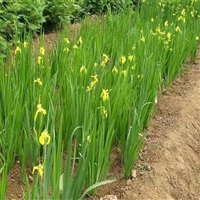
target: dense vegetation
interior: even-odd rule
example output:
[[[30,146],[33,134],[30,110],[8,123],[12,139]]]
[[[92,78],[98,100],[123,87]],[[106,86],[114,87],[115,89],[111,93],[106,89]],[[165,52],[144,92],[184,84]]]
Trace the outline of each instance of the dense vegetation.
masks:
[[[0,49],[1,57],[5,56],[5,54],[9,49],[12,44],[13,40],[16,36],[16,34],[21,37],[25,36],[27,32],[34,34],[44,29],[48,31],[49,30],[60,28],[70,23],[79,21],[86,16],[94,14],[100,14],[109,12],[116,13],[120,11],[124,11],[128,6],[132,6],[137,5],[138,1],[128,0],[130,1],[118,0],[111,1],[109,0],[46,0],[17,0],[13,1],[9,0],[2,0],[0,3]],[[10,43],[6,42],[10,40]]]
[[[0,65],[0,199],[4,199],[8,184],[7,177],[17,158],[22,168],[21,180],[27,184],[23,199],[76,199],[83,198],[87,194],[95,194],[97,187],[103,184],[112,182],[114,180],[106,180],[111,164],[110,154],[117,145],[120,149],[125,178],[129,177],[145,137],[145,129],[148,125],[159,96],[166,87],[171,84],[175,77],[183,71],[183,65],[189,55],[193,61],[195,59],[200,33],[200,5],[198,0],[173,1],[143,0],[134,12],[132,3],[138,3],[133,0],[124,5],[122,1],[68,1],[69,10],[63,8],[62,1],[41,1],[32,4],[28,1],[24,3],[17,1],[1,1],[1,23],[5,29],[1,29],[2,52],[6,49],[7,41],[14,46],[6,56],[6,59],[1,59]],[[81,28],[73,40],[68,30],[63,30],[59,37],[58,45],[47,51],[42,39],[38,49],[31,47],[32,39],[31,35],[41,28],[41,24],[49,22],[64,25],[65,21],[73,21],[88,12],[96,13],[107,12],[105,16],[91,22],[87,17],[82,23]],[[29,182],[27,171],[27,166],[31,167],[33,182]],[[29,14],[35,9],[36,15]],[[82,6],[87,4],[87,9]]]

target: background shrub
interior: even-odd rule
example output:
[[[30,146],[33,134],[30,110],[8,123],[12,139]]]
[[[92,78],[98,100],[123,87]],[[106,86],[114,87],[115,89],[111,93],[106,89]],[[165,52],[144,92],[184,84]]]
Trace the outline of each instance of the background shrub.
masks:
[[[71,22],[75,22],[78,21],[86,15],[84,14],[97,14],[109,12],[114,12],[116,13],[124,10],[128,6],[137,5],[141,0],[17,0],[13,1],[7,0],[0,0],[0,45],[0,53],[5,54],[7,48],[11,44],[6,44],[6,40],[7,41],[11,42],[14,35],[18,35],[18,37],[24,37],[24,32],[31,32],[33,35],[39,31],[43,28],[50,30],[57,28],[60,28]]]
[[[45,2],[42,0],[39,1],[35,0],[13,1],[6,0],[2,0],[1,2],[0,0],[0,52],[1,54],[0,58],[6,57],[4,55],[8,50],[12,44],[12,40],[14,35],[18,35],[18,37],[24,37],[24,33],[26,32],[30,32],[33,34],[35,34],[37,30],[40,30],[41,26],[45,21],[45,16],[44,18],[43,11],[45,6]]]
[[[25,30],[29,32],[30,30],[33,34],[34,33],[40,29],[42,24],[45,22],[45,18],[46,18],[43,14],[43,12],[46,6],[44,0],[24,0],[22,1],[18,1],[17,5],[20,9],[18,10],[17,15],[18,20],[22,25],[22,31],[20,28],[20,33],[23,33],[24,29]]]
[[[73,18],[72,15],[72,14],[74,11],[75,10],[74,1],[68,0],[48,0],[50,1],[46,1],[46,7],[44,11],[44,16],[46,16],[47,20],[45,24],[48,27],[62,26],[69,23],[71,18]]]
[[[0,34],[3,38],[7,39],[11,38],[14,33],[15,29],[15,24],[17,20],[17,13],[18,9],[17,6],[13,6],[13,3],[9,3],[11,2],[9,1],[5,0],[7,1],[0,1]]]
[[[45,8],[45,3],[43,0],[37,1],[38,0],[11,1],[4,0],[0,2],[0,22],[1,26],[0,33],[3,37],[7,39],[11,39],[14,33],[15,35],[17,30],[17,34],[23,34],[24,31],[30,31],[34,33],[41,28],[41,24],[45,22],[45,18],[43,14],[44,6]]]
[[[4,59],[6,54],[10,47],[9,43],[2,37],[0,35],[0,60]]]
[[[127,5],[131,5],[132,3],[132,1],[130,0],[124,1],[126,0],[85,0],[85,6],[84,6],[87,12],[94,13],[104,13],[108,11],[115,12],[122,11]]]

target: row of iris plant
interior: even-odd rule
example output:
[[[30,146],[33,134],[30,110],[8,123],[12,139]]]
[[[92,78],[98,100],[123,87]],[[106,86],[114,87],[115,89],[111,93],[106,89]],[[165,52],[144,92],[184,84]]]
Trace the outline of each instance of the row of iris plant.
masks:
[[[113,147],[117,145],[120,146],[125,179],[129,177],[145,135],[143,130],[148,126],[152,109],[156,105],[159,92],[166,88],[183,69],[183,65],[189,54],[194,61],[196,55],[200,29],[200,4],[198,0],[173,1],[143,0],[140,10],[133,13],[131,9],[117,15],[109,15],[92,22],[86,19],[82,24],[80,31],[75,37],[65,30],[60,36],[57,45],[47,52],[42,41],[38,50],[31,47],[31,39],[23,42],[16,41],[16,47],[12,55],[5,62],[1,61],[0,74],[0,169],[0,198],[5,198],[7,186],[7,175],[13,167],[17,158],[22,166],[22,180],[26,185],[26,189],[23,199],[82,199],[87,194],[95,194],[97,187],[113,181],[109,180],[105,181],[111,165],[110,155]],[[27,165],[32,166],[33,182],[28,181]]]

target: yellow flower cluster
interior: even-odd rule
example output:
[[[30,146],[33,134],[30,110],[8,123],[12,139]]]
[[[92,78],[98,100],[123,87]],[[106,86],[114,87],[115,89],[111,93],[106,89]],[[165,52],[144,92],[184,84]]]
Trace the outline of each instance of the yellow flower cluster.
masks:
[[[64,40],[66,44],[70,44],[70,42],[68,38],[66,38],[68,37],[64,38]],[[67,48],[69,47],[65,48],[64,47],[63,52],[69,52],[69,48]]]
[[[41,136],[39,138],[39,143],[42,145],[47,145],[49,144],[51,139],[49,134],[48,133],[46,129],[41,133]],[[33,175],[35,171],[39,171],[38,172],[41,178],[43,178],[44,168],[43,164],[39,164],[38,166],[34,166],[33,169],[32,173]]]
[[[164,12],[166,10],[164,9],[166,5],[164,2],[159,2],[159,6],[162,7],[161,10],[161,12]]]
[[[46,129],[41,133],[41,134],[39,138],[39,143],[42,145],[48,145],[50,142],[51,138]],[[38,172],[41,178],[43,178],[44,168],[43,164],[39,164],[39,165],[33,167],[32,175],[33,173],[34,175],[35,171],[39,171]],[[34,117],[34,121],[36,121],[38,114],[41,113],[44,115],[46,115],[46,111],[43,107],[42,109],[42,105],[40,103],[40,97],[39,100],[39,104],[37,106],[37,110]],[[37,136],[37,133],[35,130],[36,134]]]
[[[135,60],[135,56],[131,55],[129,55],[128,58],[126,59],[126,56],[121,56],[120,61],[122,65],[126,62],[126,61],[128,59],[130,62],[134,60]],[[145,40],[144,39],[144,41],[145,41]]]
[[[178,21],[182,21],[184,24],[186,21],[186,10],[184,9],[182,9],[181,14],[178,18]]]
[[[142,35],[140,40],[143,42],[145,42],[146,41],[144,35],[143,34],[143,30],[141,30],[141,33]]]
[[[158,27],[156,29],[156,34],[161,35],[159,36],[164,35],[167,33],[165,31],[161,31],[160,24],[158,24]]]
[[[192,7],[194,3],[198,1],[199,0],[192,0],[191,5]]]
[[[74,46],[73,44],[73,49],[79,49],[79,46],[83,43],[82,38],[81,36],[80,36],[77,42],[77,46],[76,43]]]
[[[158,40],[163,41],[163,43],[167,46],[165,47],[169,48],[169,43],[171,42],[172,38],[172,34],[170,32],[166,32],[168,25],[169,27],[169,23],[170,22],[166,21],[164,23],[165,30],[161,30],[160,24],[159,23],[154,33],[152,29],[151,28],[150,33],[151,35],[159,37],[158,38]],[[176,31],[177,33],[178,31],[181,32],[180,28],[178,27],[177,26]],[[172,23],[171,25],[173,25]]]
[[[186,22],[186,18],[182,16],[179,16],[178,19],[178,21],[182,21],[184,24]]]
[[[98,78],[97,75],[92,76],[90,77],[94,80],[89,84],[91,85],[87,86],[87,92],[91,91],[97,83],[98,82]]]
[[[140,75],[138,75],[137,78],[139,79],[143,79],[144,77],[144,75],[142,74]]]
[[[18,39],[17,43],[20,45],[16,47],[15,51],[15,55],[18,53],[22,53],[20,46],[21,46],[21,43]],[[23,43],[23,47],[24,49],[27,48],[28,44],[25,40]]]
[[[171,42],[171,33],[167,33],[167,42]]]
[[[106,67],[105,66],[109,61],[109,57],[107,56],[109,55],[103,54],[102,58],[103,57],[101,64],[102,67]]]
[[[120,62],[123,66],[128,60],[130,65],[130,62],[135,61],[135,55],[128,55],[127,57],[123,55],[120,57]],[[122,70],[120,70],[120,73],[124,75],[124,77],[128,75],[127,74],[128,70],[126,69]],[[112,69],[112,73],[116,73],[116,75],[119,71],[117,67],[115,65]],[[135,47],[133,47],[133,50],[135,50]]]
[[[45,54],[45,48],[44,47],[40,47],[39,51],[39,55],[37,59],[37,61],[38,65],[39,65],[43,63],[43,57]]]

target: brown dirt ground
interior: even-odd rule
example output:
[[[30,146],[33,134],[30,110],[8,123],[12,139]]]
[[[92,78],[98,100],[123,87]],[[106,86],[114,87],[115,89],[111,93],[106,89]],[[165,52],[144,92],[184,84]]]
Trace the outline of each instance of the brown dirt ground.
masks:
[[[126,180],[123,179],[123,173],[120,158],[120,151],[117,147],[113,150],[112,157],[113,162],[108,179],[117,178],[116,182],[102,187],[97,193],[95,197],[91,197],[87,199],[99,199],[104,196],[110,194],[116,195],[118,199],[131,200],[165,200],[180,199],[185,200],[190,199],[195,200],[199,200],[200,194],[200,100],[200,52],[199,52],[195,63],[190,64],[190,69],[175,80],[173,84],[167,90],[158,101],[156,114],[151,121],[144,147],[140,154],[134,169],[134,173],[132,179]],[[23,198],[24,185],[20,181],[20,164],[16,163],[12,171],[8,176],[8,183],[7,198],[11,200],[18,200]],[[52,44],[53,41],[56,41],[57,35],[53,33],[47,35],[47,43]]]

